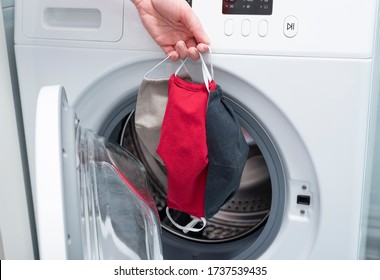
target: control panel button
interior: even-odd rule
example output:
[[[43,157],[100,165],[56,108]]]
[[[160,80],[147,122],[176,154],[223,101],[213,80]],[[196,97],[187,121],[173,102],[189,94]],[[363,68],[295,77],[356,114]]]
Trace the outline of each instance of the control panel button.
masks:
[[[250,20],[246,19],[242,21],[241,28],[241,34],[246,37],[247,36],[249,36],[251,32],[251,24]]]
[[[225,22],[224,27],[224,31],[225,35],[230,36],[233,34],[234,30],[234,23],[232,19],[227,19]]]
[[[297,35],[298,31],[298,19],[294,16],[288,16],[284,21],[283,32],[284,30],[284,35],[289,38],[292,38]]]
[[[265,37],[268,33],[268,21],[266,20],[261,20],[259,23],[259,27],[258,32],[260,37]]]

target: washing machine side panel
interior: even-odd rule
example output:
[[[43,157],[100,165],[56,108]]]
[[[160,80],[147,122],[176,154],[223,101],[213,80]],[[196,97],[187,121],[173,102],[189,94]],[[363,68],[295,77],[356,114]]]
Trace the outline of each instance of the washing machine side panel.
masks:
[[[303,84],[304,88],[309,87],[307,98],[311,98],[309,103],[304,100],[300,100],[305,108],[313,108],[311,112],[314,117],[304,117],[311,111],[302,110],[294,116],[294,123],[298,125],[303,135],[302,137],[307,144],[317,172],[319,186],[320,208],[320,219],[317,237],[310,257],[314,259],[334,258],[339,259],[355,259],[359,258],[360,245],[362,203],[365,192],[366,157],[371,87],[372,60],[364,60],[360,61],[347,61],[327,63],[321,62],[320,67],[313,66],[320,77],[306,80]],[[324,85],[328,85],[327,89]]]
[[[262,122],[276,144],[284,162],[288,178],[287,199],[284,221],[274,244],[262,257],[269,258],[306,258],[321,258],[354,259],[358,257],[361,222],[362,198],[364,194],[364,185],[371,85],[372,59],[355,60],[295,58],[253,57],[245,57],[243,63],[236,63],[236,56],[216,56],[214,60],[215,65],[250,83],[267,97],[270,103],[281,111],[286,123],[290,123],[308,151],[316,176],[315,182],[299,160],[299,148],[294,144],[286,140],[283,122],[273,119],[274,113],[268,110],[269,106],[258,106],[253,97],[238,90],[240,101],[248,106]],[[302,194],[302,184],[310,190],[311,202],[309,206],[298,205],[296,201],[297,195]],[[296,245],[310,234],[315,237],[308,247],[295,252]],[[234,87],[221,85],[233,93]],[[250,69],[247,75],[247,68],[241,67],[245,62]],[[301,227],[309,223],[315,226]],[[312,227],[316,232],[308,231]]]

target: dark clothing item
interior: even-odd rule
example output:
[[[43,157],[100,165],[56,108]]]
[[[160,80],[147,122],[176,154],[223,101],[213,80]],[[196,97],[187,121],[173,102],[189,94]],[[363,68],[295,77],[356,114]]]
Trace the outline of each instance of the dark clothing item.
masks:
[[[206,119],[206,126],[208,153],[208,172],[205,193],[205,217],[208,218],[212,217],[226,201],[236,192],[240,185],[242,174],[248,154],[249,149],[242,133],[240,125],[233,109],[225,102],[221,88],[218,85],[216,90],[210,93]]]

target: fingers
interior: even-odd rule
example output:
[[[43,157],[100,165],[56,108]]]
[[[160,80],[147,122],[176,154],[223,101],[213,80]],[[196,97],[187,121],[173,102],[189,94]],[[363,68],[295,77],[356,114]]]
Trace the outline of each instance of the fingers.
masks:
[[[189,56],[191,59],[195,61],[199,59],[199,53],[207,53],[209,49],[208,45],[201,43],[197,45],[196,44],[193,40],[186,43],[183,41],[178,41],[174,47],[172,46],[166,46],[162,47],[165,53],[169,56],[172,61],[176,61],[181,58],[182,59],[184,59]]]
[[[174,62],[178,60],[179,58],[179,56],[177,52],[174,51],[166,55],[170,56],[170,59]]]
[[[179,59],[179,55],[176,50],[175,50],[173,46],[163,46],[162,48],[167,56],[170,56],[170,59],[174,62],[178,60]]]
[[[192,42],[190,41],[186,43],[183,41],[178,41],[175,46],[175,49],[181,59],[185,59],[186,57],[190,56],[191,59],[195,60],[199,59],[199,57],[197,49],[193,46],[191,45],[195,45],[195,42]]]
[[[181,59],[185,59],[189,54],[188,47],[187,47],[185,42],[183,41],[178,41],[175,46],[175,49],[179,55],[179,56]]]
[[[190,47],[189,49],[184,41],[178,41],[174,47],[172,46],[163,46],[162,48],[168,57],[170,55],[170,59],[175,62],[176,61],[181,58],[182,59],[184,59],[189,56],[192,60],[197,60],[199,59],[199,55],[198,51],[196,47]]]
[[[196,47],[190,47],[188,53],[189,53],[189,57],[193,60],[195,61],[199,59],[199,53]]]
[[[185,43],[184,41],[180,41],[176,43],[175,49],[181,59],[185,59],[188,56],[193,60],[195,61],[199,59],[199,52],[202,53],[206,53],[210,50],[207,44],[199,43],[198,46],[194,40],[190,40],[189,42]]]
[[[201,43],[197,45],[197,49],[200,53],[204,54],[202,53],[207,53],[209,50],[209,46],[207,44]]]
[[[195,47],[190,47],[189,50],[189,57],[193,60],[198,60],[200,58],[199,53],[201,53],[203,54],[208,52],[209,50],[209,46],[201,43],[202,44],[199,44]]]

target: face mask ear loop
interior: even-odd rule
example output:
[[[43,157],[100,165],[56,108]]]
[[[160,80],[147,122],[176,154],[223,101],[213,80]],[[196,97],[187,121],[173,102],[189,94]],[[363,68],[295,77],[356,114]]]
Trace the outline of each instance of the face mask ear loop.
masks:
[[[211,74],[210,71],[208,69],[206,64],[201,53],[199,53],[202,64],[202,73],[204,82],[207,89],[210,94],[209,84],[214,78],[214,74],[212,61],[211,56],[211,49],[209,46],[210,58],[210,66]]]
[[[188,231],[194,232],[198,232],[204,229],[207,223],[205,218],[203,217],[199,218],[195,217],[192,216],[193,220],[186,225],[187,226],[182,226],[175,222],[171,216],[169,211],[169,207],[166,207],[166,212],[167,216],[173,225],[177,227],[177,228],[181,230],[185,233],[190,232]],[[200,228],[194,228],[195,225],[202,220],[203,226]]]
[[[211,46],[208,46],[209,57],[210,67],[210,71],[211,79],[214,80],[214,71],[212,57],[212,53]]]
[[[148,75],[155,70],[165,62],[173,55],[171,54],[165,58],[157,64],[145,74],[144,78],[148,78]],[[188,69],[187,69],[186,65],[183,65],[185,69],[186,73],[189,73]],[[185,61],[181,60],[183,64],[185,63],[183,62]],[[181,65],[180,67],[182,67]]]
[[[210,71],[211,77],[214,81],[214,71],[212,59],[212,53],[211,46],[208,46],[209,55],[210,67]]]
[[[213,81],[211,75],[209,71],[201,54],[202,53],[199,53],[202,65],[202,70],[203,80],[206,87],[208,91],[209,92],[210,92],[209,87],[209,82]]]
[[[155,70],[166,61],[170,58],[172,54],[171,54],[157,64],[145,74],[144,78],[147,78],[148,75]]]
[[[182,63],[181,64],[177,69],[175,73],[175,76],[177,76],[182,67],[184,67],[186,72],[189,73],[187,67],[186,69],[186,65],[185,64],[188,58],[187,56],[185,59],[186,60],[182,60],[181,58]]]
[[[192,216],[191,215],[192,220],[185,226],[185,230],[184,228],[183,231],[185,234],[189,232],[191,228],[192,229],[196,229],[194,228],[198,223],[198,222],[202,221],[203,225],[201,228],[197,229],[197,231],[199,231],[203,229],[206,225],[206,221],[205,218],[199,218]]]

